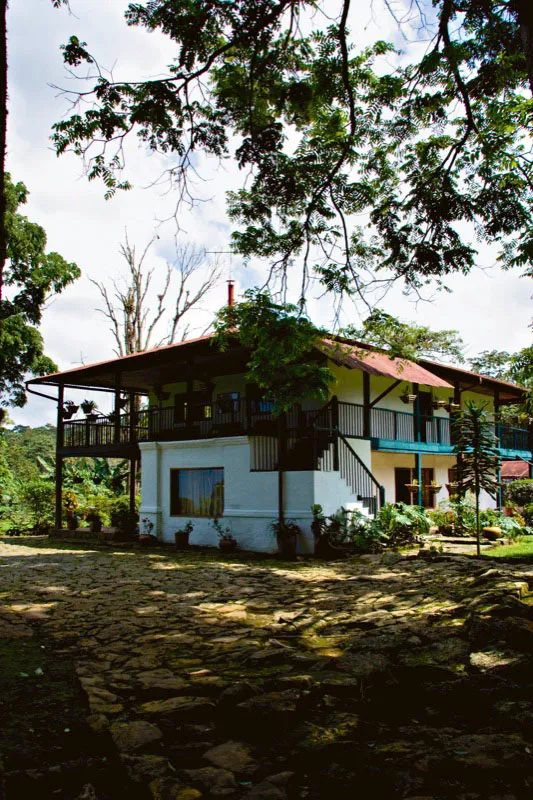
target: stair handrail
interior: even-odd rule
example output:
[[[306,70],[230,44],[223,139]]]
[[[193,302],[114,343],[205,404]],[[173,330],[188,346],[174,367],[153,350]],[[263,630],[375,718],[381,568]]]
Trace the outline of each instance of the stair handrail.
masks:
[[[378,509],[384,504],[385,490],[383,486],[379,483],[363,461],[353,449],[343,434],[337,430],[336,434],[340,440],[341,440],[360,466],[362,467],[363,471],[371,481],[377,491],[377,497],[379,498]]]

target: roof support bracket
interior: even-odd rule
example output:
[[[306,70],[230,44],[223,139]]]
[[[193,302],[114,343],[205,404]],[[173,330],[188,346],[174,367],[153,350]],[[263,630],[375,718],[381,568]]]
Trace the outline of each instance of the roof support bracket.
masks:
[[[377,403],[392,391],[404,381],[401,380],[397,380],[382,392],[373,400],[369,404],[370,408],[374,407]]]

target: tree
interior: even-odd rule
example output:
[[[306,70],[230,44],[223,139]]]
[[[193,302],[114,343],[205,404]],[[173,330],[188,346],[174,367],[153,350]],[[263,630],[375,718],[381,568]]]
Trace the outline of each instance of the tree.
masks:
[[[470,365],[473,370],[489,377],[505,380],[516,383],[530,390],[522,402],[503,407],[500,411],[502,421],[512,423],[527,423],[528,419],[533,416],[533,400],[531,396],[533,388],[533,347],[526,347],[513,354],[503,351],[483,351],[477,356],[470,360]]]
[[[178,333],[185,339],[189,328],[181,328],[185,316],[200,303],[220,279],[220,270],[217,265],[206,265],[204,252],[190,245],[181,246],[176,249],[176,259],[173,264],[168,264],[163,287],[157,298],[156,308],[151,310],[149,293],[155,268],[145,269],[145,259],[155,239],[150,241],[138,258],[126,234],[125,242],[120,245],[120,252],[128,265],[129,273],[125,279],[112,281],[113,297],[105,283],[90,280],[98,289],[104,302],[104,309],[99,309],[110,322],[110,328],[116,344],[115,352],[118,357],[143,351],[149,348],[158,323],[167,318],[165,304],[172,295],[172,306],[167,334],[156,342],[155,346],[174,343]],[[197,280],[205,267],[205,276]]]
[[[392,357],[414,360],[422,358],[443,357],[452,359],[460,362],[464,361],[463,350],[464,344],[457,331],[453,330],[434,331],[426,326],[421,326],[414,323],[405,323],[394,317],[375,308],[359,328],[352,326],[346,331],[352,338],[385,350]]]
[[[469,359],[470,368],[475,372],[492,378],[511,379],[510,372],[511,354],[506,351],[490,350],[492,351],[483,351],[473,358]]]
[[[476,531],[477,554],[480,555],[480,496],[483,489],[493,498],[497,498],[498,484],[499,455],[493,422],[489,420],[486,410],[487,405],[477,405],[471,401],[467,401],[463,410],[453,423],[454,435],[454,452],[457,457],[457,480],[459,484],[459,493],[461,497],[468,491],[472,491],[475,497]]]
[[[316,349],[326,332],[319,329],[295,306],[290,304],[277,304],[266,293],[255,290],[246,290],[244,301],[231,306],[227,306],[217,313],[215,328],[220,349],[225,349],[235,340],[249,351],[247,379],[264,391],[266,396],[273,401],[275,412],[280,413],[288,410],[305,397],[313,397],[326,400],[334,377]]]
[[[44,354],[42,337],[38,329],[44,307],[50,296],[60,293],[67,285],[80,276],[80,271],[76,264],[67,262],[62,256],[55,252],[46,253],[46,233],[42,227],[30,221],[18,211],[19,207],[27,202],[28,192],[23,183],[13,184],[6,174],[5,193],[6,206],[5,225],[7,240],[7,258],[0,287],[0,402],[21,406],[26,402],[24,380],[27,373],[38,375],[54,371],[57,366]]]
[[[6,179],[5,168],[7,136],[8,99],[7,30],[7,18],[8,0],[2,0],[0,29],[0,187],[4,187]],[[8,211],[5,193],[0,190],[0,303],[2,299],[2,294],[7,253],[6,215]],[[69,6],[69,0],[51,0],[54,7],[58,8],[62,5]]]
[[[167,34],[176,45],[176,57],[160,78],[141,81],[116,81],[100,67],[95,55],[74,35],[63,49],[67,67],[93,70],[84,91],[68,90],[74,114],[54,126],[53,138],[58,154],[71,149],[85,159],[89,179],[102,178],[108,196],[131,185],[124,178],[124,139],[135,134],[149,149],[176,156],[170,172],[181,198],[190,196],[187,177],[197,150],[217,158],[234,158],[248,178],[242,189],[228,194],[229,213],[234,222],[233,247],[244,256],[268,258],[272,274],[284,278],[296,259],[302,268],[302,298],[313,273],[331,292],[361,294],[367,285],[400,280],[415,291],[432,279],[441,284],[450,272],[468,273],[477,259],[470,232],[498,247],[503,267],[533,264],[533,159],[530,139],[533,78],[533,10],[529,0],[433,0],[431,13],[421,2],[413,6],[430,41],[421,59],[389,66],[394,47],[381,41],[358,53],[347,24],[352,0],[338,0],[325,6],[312,0],[189,0],[155,0],[127,5],[126,23]],[[79,106],[81,100],[90,104],[84,112]]]

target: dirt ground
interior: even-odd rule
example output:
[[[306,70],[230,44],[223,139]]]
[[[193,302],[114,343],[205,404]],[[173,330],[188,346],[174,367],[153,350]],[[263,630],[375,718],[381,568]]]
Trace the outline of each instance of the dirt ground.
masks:
[[[533,565],[504,564],[446,553],[367,556],[340,562],[295,561],[289,564],[252,556],[115,549],[100,550],[41,540],[4,539],[0,544],[0,798],[7,800],[29,797],[86,800],[130,799],[175,800],[221,797],[252,800],[338,799],[361,797],[420,800],[524,800],[533,796],[533,598]]]

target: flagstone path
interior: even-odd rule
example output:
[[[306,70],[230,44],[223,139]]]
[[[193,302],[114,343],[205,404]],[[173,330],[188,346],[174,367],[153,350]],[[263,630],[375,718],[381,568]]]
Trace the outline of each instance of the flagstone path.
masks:
[[[0,766],[3,800],[25,797],[94,800],[113,798],[175,800],[224,797],[251,800],[333,800],[358,797],[419,800],[524,800],[533,796],[533,602],[533,566],[497,564],[453,555],[398,556],[389,554],[329,563],[306,561],[285,564],[251,557],[130,550],[102,551],[45,541],[0,540]]]

